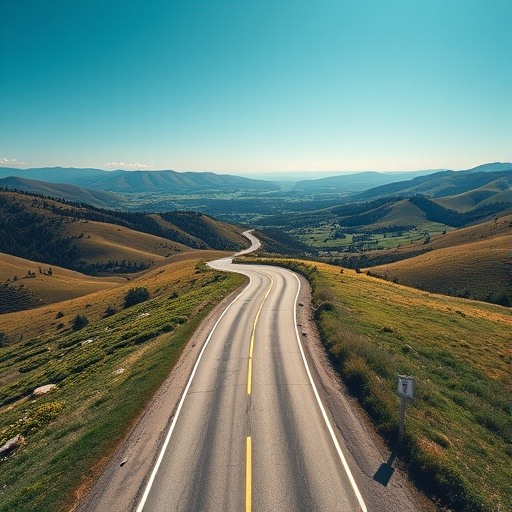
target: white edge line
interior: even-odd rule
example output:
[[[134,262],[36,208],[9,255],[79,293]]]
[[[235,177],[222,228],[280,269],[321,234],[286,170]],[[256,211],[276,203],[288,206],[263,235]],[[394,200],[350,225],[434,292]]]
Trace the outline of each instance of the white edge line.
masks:
[[[160,465],[163,459],[166,450],[169,443],[185,399],[199,364],[209,342],[216,328],[224,316],[237,299],[250,287],[252,280],[249,275],[249,283],[231,302],[225,309],[211,330],[201,350],[180,401],[172,422],[171,426],[161,450],[158,458],[144,492],[141,500],[135,512],[142,512],[150,492]]]
[[[319,395],[311,374],[300,339],[297,323],[297,303],[301,288],[300,280],[295,273],[288,271],[297,279],[298,285],[297,293],[295,298],[294,311],[294,323],[297,342],[301,353],[304,364],[316,398],[325,422],[337,451],[339,457],[341,461],[358,500],[362,511],[367,512],[366,506],[351,472],[327,415]]]

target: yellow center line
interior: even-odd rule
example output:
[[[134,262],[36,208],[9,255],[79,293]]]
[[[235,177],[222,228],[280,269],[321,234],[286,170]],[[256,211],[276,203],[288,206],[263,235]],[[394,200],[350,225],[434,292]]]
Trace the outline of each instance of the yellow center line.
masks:
[[[250,436],[248,436],[246,444],[246,512],[251,512],[252,506],[252,441]]]
[[[264,303],[268,296],[272,288],[273,284],[272,277],[271,282],[269,287],[260,305],[255,318],[252,330],[249,350],[248,369],[247,390],[247,394],[250,395],[252,391],[252,364],[254,348],[254,342],[256,326]]]

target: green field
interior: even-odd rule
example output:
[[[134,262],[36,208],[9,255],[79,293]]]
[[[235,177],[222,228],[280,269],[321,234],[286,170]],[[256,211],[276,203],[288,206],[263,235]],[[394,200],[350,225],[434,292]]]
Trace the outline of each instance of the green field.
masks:
[[[355,230],[339,226],[337,222],[324,222],[316,227],[300,228],[294,230],[290,233],[303,243],[317,250],[321,256],[337,256],[339,252],[350,252],[392,249],[440,234],[446,230],[446,226],[434,223],[427,223],[424,227],[394,231],[393,228],[383,229],[379,232],[369,230]]]

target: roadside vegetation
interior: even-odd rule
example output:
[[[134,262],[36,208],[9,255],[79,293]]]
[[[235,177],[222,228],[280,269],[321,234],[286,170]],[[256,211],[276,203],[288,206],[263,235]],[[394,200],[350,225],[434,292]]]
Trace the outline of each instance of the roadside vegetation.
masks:
[[[398,450],[399,458],[416,484],[445,510],[481,512],[512,511],[512,347],[511,342],[512,312],[506,308],[485,303],[431,294],[377,279],[355,271],[325,264],[291,260],[263,260],[272,263],[286,266],[305,275],[312,284],[316,319],[324,345],[334,366],[350,390],[363,406],[377,430],[393,451],[397,448],[398,434],[399,399],[396,395],[397,374],[414,376],[417,386],[417,397],[408,403],[405,438]]]
[[[198,324],[215,305],[244,281],[242,276],[217,272],[209,269],[191,253],[188,257],[140,276],[131,283],[109,291],[95,293],[94,308],[86,308],[88,297],[43,308],[41,316],[38,309],[13,315],[25,315],[26,322],[48,322],[53,319],[67,326],[59,332],[48,331],[37,337],[26,335],[17,343],[12,344],[13,336],[1,335],[10,342],[0,351],[0,446],[16,436],[22,444],[14,450],[0,454],[0,512],[32,511],[68,511],[76,499],[77,490],[85,491],[94,480],[122,438],[169,373]],[[38,387],[55,384],[49,393],[39,395],[34,392]],[[102,319],[97,313],[97,308],[103,309]]]

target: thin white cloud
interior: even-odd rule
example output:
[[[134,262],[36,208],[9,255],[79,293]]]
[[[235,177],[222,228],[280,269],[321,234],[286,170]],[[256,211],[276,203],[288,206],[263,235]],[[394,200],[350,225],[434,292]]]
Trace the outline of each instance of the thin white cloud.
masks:
[[[23,166],[28,164],[25,162],[19,161],[16,159],[11,159],[3,157],[0,157],[0,165],[5,166],[12,167]]]
[[[130,163],[116,162],[113,162],[105,164],[105,168],[106,167],[114,169],[137,170],[146,170],[154,168],[154,166],[152,165],[140,163]]]

